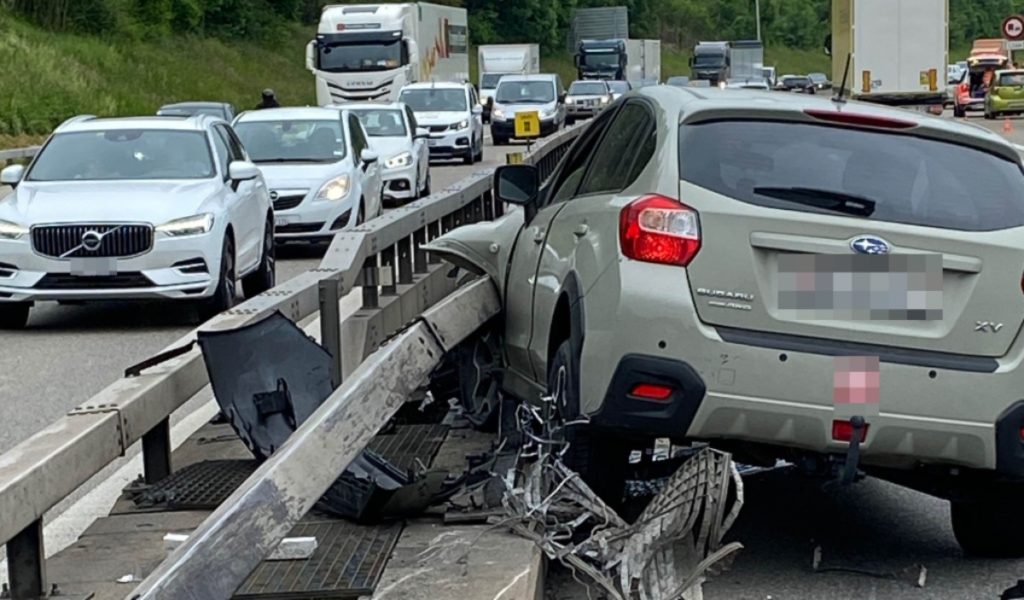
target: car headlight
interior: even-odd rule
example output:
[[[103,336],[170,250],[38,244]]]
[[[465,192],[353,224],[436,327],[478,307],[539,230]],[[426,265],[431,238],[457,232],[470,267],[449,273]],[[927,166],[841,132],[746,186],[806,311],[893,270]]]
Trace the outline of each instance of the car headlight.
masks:
[[[575,103],[575,98],[569,97],[567,97],[565,101],[566,104],[571,105]]]
[[[156,231],[173,237],[196,235],[208,233],[211,231],[214,223],[214,215],[209,213],[202,214],[171,221],[156,227]]]
[[[412,163],[412,156],[410,152],[403,152],[385,161],[385,167],[393,169],[407,166]]]
[[[28,234],[29,230],[25,227],[9,221],[0,220],[0,239],[17,240],[23,236]]]
[[[348,174],[340,176],[328,181],[322,186],[317,195],[317,200],[338,201],[344,199],[348,194],[350,190],[350,178]]]
[[[496,107],[492,109],[492,118],[499,120],[503,120],[505,117],[505,111],[501,108]]]
[[[471,122],[467,119],[459,122],[452,127],[453,130],[461,130],[469,128]]]
[[[600,101],[602,105],[605,105],[609,103],[610,101],[610,97],[608,96],[603,96]]]

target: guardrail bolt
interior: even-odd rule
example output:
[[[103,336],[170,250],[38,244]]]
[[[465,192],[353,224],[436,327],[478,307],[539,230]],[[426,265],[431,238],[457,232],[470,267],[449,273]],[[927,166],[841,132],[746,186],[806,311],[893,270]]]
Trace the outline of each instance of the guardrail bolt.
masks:
[[[53,583],[51,587],[50,596],[58,596],[62,595],[62,593],[58,585],[59,584]]]

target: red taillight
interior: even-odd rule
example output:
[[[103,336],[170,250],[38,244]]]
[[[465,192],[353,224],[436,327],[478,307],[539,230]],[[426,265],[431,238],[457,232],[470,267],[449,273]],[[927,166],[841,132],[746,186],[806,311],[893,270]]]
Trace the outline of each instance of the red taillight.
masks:
[[[808,115],[817,119],[847,125],[895,129],[908,129],[918,126],[914,122],[891,118],[832,110],[824,110],[808,109],[803,112]]]
[[[850,421],[840,420],[834,420],[832,424],[832,438],[837,441],[848,442],[852,441],[853,431],[853,427]],[[867,436],[867,432],[869,425],[865,424],[861,430],[860,441],[864,442]]]
[[[620,243],[624,256],[640,261],[685,266],[689,264],[701,247],[698,212],[673,199],[658,195],[648,195],[640,198],[623,208],[620,217]]]
[[[673,391],[672,387],[654,384],[637,384],[630,393],[630,396],[641,399],[657,401],[665,401],[672,395]]]

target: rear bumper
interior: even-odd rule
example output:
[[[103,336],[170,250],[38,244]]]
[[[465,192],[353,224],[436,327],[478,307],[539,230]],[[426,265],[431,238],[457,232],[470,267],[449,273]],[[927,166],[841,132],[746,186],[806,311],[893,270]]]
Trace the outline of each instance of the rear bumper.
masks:
[[[1024,99],[1002,99],[998,100],[987,100],[987,110],[993,114],[1006,113],[1024,113]]]
[[[832,420],[849,418],[850,414],[834,405],[835,356],[871,354],[873,348],[826,350],[812,346],[781,348],[727,334],[698,320],[685,270],[628,261],[610,266],[582,299],[587,322],[581,357],[581,410],[602,425],[619,427],[641,435],[665,436],[677,439],[725,440],[820,454],[844,454],[849,444],[832,438]],[[1024,339],[1021,335],[1005,357],[994,359],[920,353],[909,359],[902,353],[880,353],[880,404],[865,416],[870,428],[860,449],[863,464],[904,470],[920,465],[960,466],[1024,477],[1024,400]],[[629,397],[623,382],[637,383],[637,377],[674,378],[673,388],[680,390],[678,406],[653,408]],[[652,372],[650,365],[676,365]],[[660,281],[656,289],[648,282]]]

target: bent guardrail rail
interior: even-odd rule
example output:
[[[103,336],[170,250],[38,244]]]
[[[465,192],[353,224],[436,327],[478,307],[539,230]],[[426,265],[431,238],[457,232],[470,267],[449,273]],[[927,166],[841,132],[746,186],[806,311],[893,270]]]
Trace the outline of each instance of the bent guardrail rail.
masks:
[[[338,384],[384,341],[454,289],[454,282],[443,276],[439,262],[429,260],[421,245],[464,223],[500,217],[504,207],[493,200],[491,171],[476,173],[449,188],[377,218],[352,231],[337,234],[320,265],[209,320],[161,353],[166,360],[133,370],[55,422],[0,456],[0,542],[7,545],[8,570],[12,599],[41,596],[46,584],[42,518],[44,514],[141,440],[145,479],[150,484],[171,473],[169,416],[209,384],[201,353],[194,345],[196,330],[234,329],[258,321],[277,310],[296,323],[320,312],[321,341],[333,355],[332,378]],[[537,164],[545,180],[581,130],[577,126],[554,135],[535,146],[522,162]],[[362,287],[363,309],[343,324],[339,322],[339,300],[356,287]],[[337,477],[347,463],[330,476]]]

